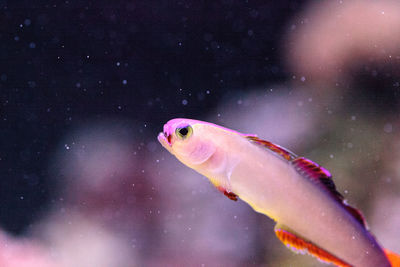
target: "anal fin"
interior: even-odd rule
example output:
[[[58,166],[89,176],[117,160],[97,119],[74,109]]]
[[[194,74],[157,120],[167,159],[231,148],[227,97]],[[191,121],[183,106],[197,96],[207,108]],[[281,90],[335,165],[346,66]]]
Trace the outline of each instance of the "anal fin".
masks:
[[[291,248],[294,252],[303,254],[307,253],[315,257],[324,262],[334,264],[338,266],[345,267],[352,267],[342,260],[316,245],[300,236],[294,233],[294,231],[283,225],[277,224],[274,229],[276,235],[281,242],[289,248]]]

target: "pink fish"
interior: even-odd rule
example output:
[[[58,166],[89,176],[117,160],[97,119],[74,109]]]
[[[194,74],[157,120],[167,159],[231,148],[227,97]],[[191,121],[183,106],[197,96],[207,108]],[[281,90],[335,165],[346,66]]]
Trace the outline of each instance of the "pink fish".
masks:
[[[254,135],[247,135],[210,123],[188,119],[173,119],[166,123],[162,132],[158,136],[159,142],[172,154],[183,163],[206,177],[222,192],[229,198],[236,201],[238,197],[247,203],[256,211],[266,215],[276,221],[275,232],[280,241],[297,252],[306,252],[325,262],[339,266],[374,267],[379,266],[386,267],[393,266],[400,267],[400,256],[381,247],[372,234],[368,230],[361,212],[346,203],[342,195],[337,191],[329,171],[308,159],[297,156],[293,153],[273,143],[260,139]]]

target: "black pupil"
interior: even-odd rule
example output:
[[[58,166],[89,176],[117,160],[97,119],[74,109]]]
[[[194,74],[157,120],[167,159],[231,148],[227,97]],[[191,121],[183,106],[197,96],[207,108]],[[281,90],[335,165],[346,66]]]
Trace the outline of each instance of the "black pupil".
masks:
[[[188,128],[186,127],[184,128],[179,129],[179,133],[183,136],[186,136],[188,133]]]

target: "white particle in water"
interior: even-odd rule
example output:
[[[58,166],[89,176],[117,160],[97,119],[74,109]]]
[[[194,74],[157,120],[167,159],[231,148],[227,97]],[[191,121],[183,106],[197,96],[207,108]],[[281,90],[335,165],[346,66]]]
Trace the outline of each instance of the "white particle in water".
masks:
[[[33,48],[32,49],[36,48],[36,44],[34,42],[30,42],[32,43],[29,43],[29,48]]]
[[[352,115],[354,116],[351,116],[351,120],[354,120],[352,121],[356,120],[356,116]]]
[[[126,85],[127,84],[127,80],[123,80],[122,83],[122,84]]]
[[[347,147],[351,149],[352,147],[353,149],[353,144],[349,142],[348,144],[347,142]]]
[[[64,145],[65,149],[69,150],[70,148],[68,144],[66,144]]]
[[[333,154],[330,154],[330,157],[331,159],[335,157],[334,156]]]
[[[210,94],[210,91],[208,90],[207,89],[206,94]]]
[[[384,132],[389,133],[391,133],[393,129],[393,128],[392,124],[388,123],[384,125],[384,130],[383,128]]]
[[[184,99],[183,101],[182,99],[182,104],[185,105],[189,104],[188,103],[188,100]]]
[[[122,64],[119,62],[117,62],[116,65],[119,66]]]
[[[303,76],[299,79],[303,82],[307,81],[305,80],[307,79]]]

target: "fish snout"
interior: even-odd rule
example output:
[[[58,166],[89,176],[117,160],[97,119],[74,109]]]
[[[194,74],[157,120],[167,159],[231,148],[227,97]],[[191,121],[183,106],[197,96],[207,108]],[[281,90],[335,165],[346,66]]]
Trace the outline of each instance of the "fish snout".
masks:
[[[172,135],[173,131],[171,130],[173,130],[171,126],[168,123],[164,125],[163,129],[163,133],[162,133],[165,139],[165,142],[166,140],[171,147],[172,144]]]

